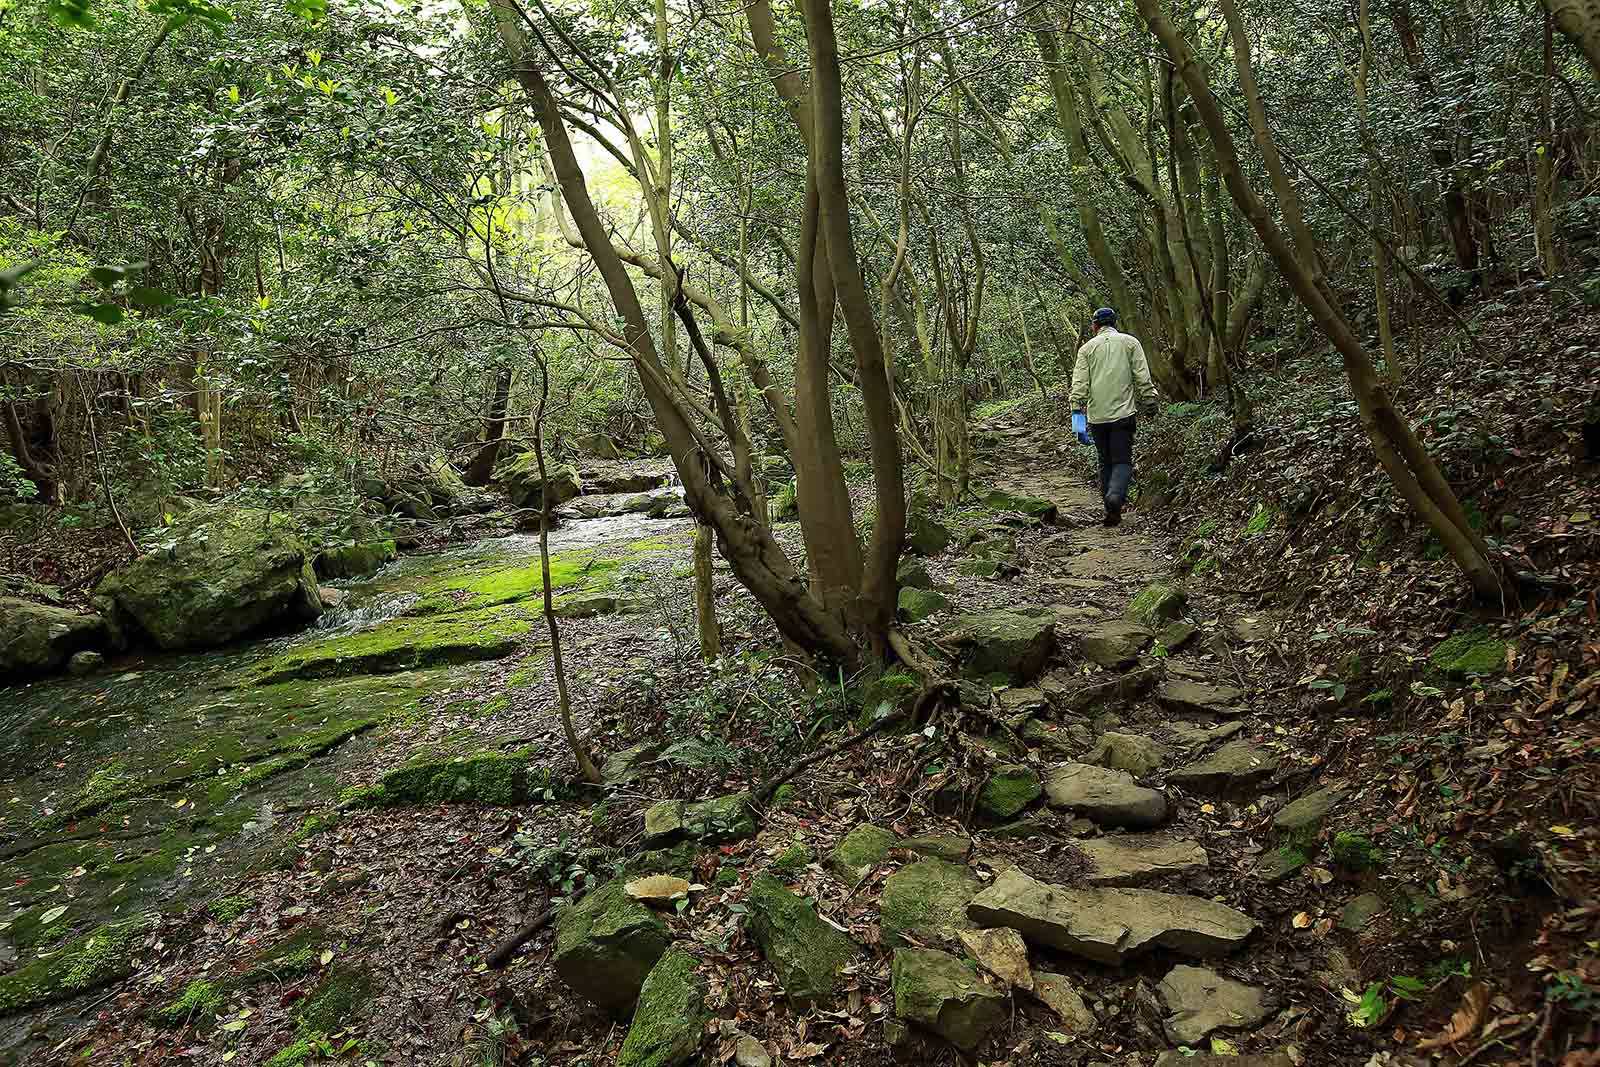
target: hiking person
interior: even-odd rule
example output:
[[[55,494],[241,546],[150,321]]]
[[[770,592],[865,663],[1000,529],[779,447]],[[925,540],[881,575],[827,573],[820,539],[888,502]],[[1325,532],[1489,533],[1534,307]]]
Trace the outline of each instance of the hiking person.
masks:
[[[1133,472],[1133,447],[1137,410],[1141,405],[1153,413],[1159,399],[1142,346],[1136,337],[1116,330],[1116,311],[1103,307],[1093,313],[1094,334],[1077,352],[1069,402],[1074,413],[1085,412],[1098,457],[1100,490],[1105,506],[1104,526],[1118,526],[1127,497]]]

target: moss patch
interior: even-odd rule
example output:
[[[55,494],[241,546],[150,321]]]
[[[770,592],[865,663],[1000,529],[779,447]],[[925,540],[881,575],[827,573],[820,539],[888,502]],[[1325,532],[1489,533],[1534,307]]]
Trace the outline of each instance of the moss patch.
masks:
[[[1448,675],[1459,677],[1494,673],[1504,669],[1508,643],[1497,637],[1488,627],[1482,627],[1454,635],[1437,646],[1429,657],[1430,666]]]
[[[923,859],[898,870],[886,880],[880,902],[880,920],[884,943],[893,946],[904,945],[909,937],[923,942],[951,938],[957,930],[973,928],[973,924],[966,914],[967,905],[982,887],[976,878],[963,866],[936,859]]]
[[[311,973],[320,965],[320,954],[331,939],[327,930],[319,925],[303,925],[291,935],[263,951],[239,979],[239,986],[244,987],[270,982],[290,981]]]
[[[230,923],[255,906],[256,899],[247,895],[232,895],[210,902],[207,906],[207,910],[216,921],[223,924]]]
[[[211,1020],[219,1013],[226,999],[222,990],[209,981],[192,981],[179,997],[151,1013],[152,1021],[162,1026],[179,1026],[193,1022],[202,1022]]]
[[[771,875],[760,875],[752,882],[748,899],[751,931],[763,954],[772,965],[786,994],[797,1004],[805,1005],[830,996],[837,986],[843,968],[856,951],[851,939],[819,918],[811,901],[790,891]]]
[[[1333,839],[1331,846],[1332,858],[1337,865],[1350,871],[1362,871],[1379,867],[1382,862],[1382,854],[1376,845],[1366,836],[1350,832],[1339,832]]]
[[[418,590],[420,597],[410,610],[411,616],[471,611],[533,599],[542,599],[544,587],[541,567],[537,557],[509,564],[504,560],[494,560],[425,584]],[[593,551],[574,551],[554,554],[550,558],[552,591],[579,586],[596,590],[609,583],[621,561],[596,557]]]
[[[298,1016],[301,1025],[306,1031],[321,1032],[333,1032],[339,1030],[371,997],[373,990],[373,980],[366,971],[343,965],[333,966],[302,1003]]]
[[[524,748],[513,751],[482,750],[461,754],[431,753],[417,758],[384,774],[377,786],[362,796],[360,805],[374,807],[403,806],[425,806],[443,803],[472,803],[503,806],[525,803],[550,787],[550,775],[547,769],[532,767],[535,750]]]
[[[503,658],[515,651],[532,628],[532,612],[497,607],[437,616],[401,617],[369,630],[287,650],[261,663],[254,671],[254,680],[258,685],[350,675],[388,673],[442,665]]]
[[[827,866],[842,880],[852,884],[858,882],[873,868],[886,858],[890,850],[899,844],[899,838],[892,832],[871,824],[860,824],[852,829],[835,847],[828,857]]]
[[[102,926],[44,957],[39,958],[11,973],[0,977],[0,1018],[41,1005],[60,1001],[119,980],[132,972],[135,941],[147,927],[147,919],[140,917]]]
[[[977,809],[985,817],[994,821],[1002,821],[1010,818],[1028,806],[1042,794],[1042,785],[1039,774],[1024,765],[1009,765],[997,769],[984,783],[977,798]]]
[[[798,874],[812,862],[814,857],[812,851],[803,844],[792,844],[782,851],[774,860],[772,870],[781,877],[789,878]]]
[[[709,1016],[704,1005],[708,986],[697,973],[695,959],[680,949],[664,955],[651,971],[640,992],[638,1007],[617,1060],[618,1067],[672,1067],[692,1060],[700,1046],[702,1031]]]

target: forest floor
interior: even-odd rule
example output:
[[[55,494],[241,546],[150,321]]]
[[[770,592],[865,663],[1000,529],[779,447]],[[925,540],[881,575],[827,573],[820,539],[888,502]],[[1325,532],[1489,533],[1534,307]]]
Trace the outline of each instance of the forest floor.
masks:
[[[1433,373],[1423,426],[1522,577],[1510,611],[1481,613],[1463,600],[1456,575],[1387,497],[1337,392],[1285,388],[1256,412],[1271,439],[1215,475],[1206,469],[1227,416],[1211,407],[1179,408],[1141,431],[1141,497],[1121,529],[1100,528],[1084,450],[1071,442],[1059,396],[1013,404],[975,428],[978,484],[1050,499],[1060,514],[1047,524],[974,506],[950,511],[957,543],[923,563],[951,608],[906,629],[928,649],[950,648],[953,617],[993,609],[1040,609],[1056,622],[1052,656],[1032,684],[962,688],[963,706],[914,733],[879,735],[811,766],[761,812],[755,835],[692,852],[689,901],[664,919],[709,982],[707,1063],[732,1062],[738,1037],[753,1036],[776,1064],[960,1063],[942,1040],[895,1026],[889,940],[954,945],[966,912],[931,925],[887,904],[915,867],[968,897],[1013,871],[1069,889],[1107,882],[1108,848],[1130,872],[1110,880],[1233,908],[1257,924],[1241,948],[1200,961],[1160,946],[1121,965],[1091,962],[1029,939],[1030,978],[1057,974],[1082,1000],[1010,992],[1004,1020],[977,1050],[984,1064],[1151,1064],[1167,1050],[1280,1057],[1259,1064],[1594,1063],[1600,995],[1600,799],[1596,790],[1596,469],[1581,437],[1592,380],[1532,409],[1526,392],[1568,363],[1559,348],[1498,373],[1496,388]],[[627,1030],[572,992],[553,971],[554,930],[541,929],[501,967],[493,952],[555,899],[651,864],[642,815],[663,798],[702,799],[752,787],[862,713],[863,679],[804,678],[748,595],[719,567],[716,579],[726,656],[710,666],[695,655],[686,529],[679,525],[566,554],[580,594],[628,595],[639,612],[568,621],[562,628],[579,721],[602,756],[654,745],[600,793],[577,788],[556,728],[546,642],[533,624],[516,632],[503,655],[450,669],[409,711],[337,749],[315,809],[298,808],[269,848],[211,879],[136,935],[129,976],[10,1032],[16,1063],[610,1065]],[[806,1012],[789,1005],[747,926],[752,879],[774,871],[858,945],[835,997]],[[1042,798],[1003,825],[976,816],[984,784],[1002,766],[1042,773],[1075,762],[1126,767],[1171,807],[1158,836],[1130,835]],[[528,609],[495,584],[533,561],[525,538],[491,564],[447,555],[428,565],[460,609],[499,619]],[[1127,634],[1129,602],[1158,580],[1186,591],[1176,622],[1122,669],[1091,662],[1088,649]],[[1181,964],[1234,998],[1211,1030],[1177,1021]],[[1478,440],[1498,409],[1533,411],[1510,440]],[[865,823],[888,832],[865,860],[839,843]],[[413,794],[392,773],[443,754],[446,759]],[[551,780],[505,777],[487,754],[551,770]],[[1316,796],[1328,809],[1308,822],[1283,815],[1288,802]],[[1321,369],[1288,364],[1273,382],[1322,381]],[[993,578],[970,566],[998,542],[1005,565]],[[49,891],[75,893],[69,871]]]

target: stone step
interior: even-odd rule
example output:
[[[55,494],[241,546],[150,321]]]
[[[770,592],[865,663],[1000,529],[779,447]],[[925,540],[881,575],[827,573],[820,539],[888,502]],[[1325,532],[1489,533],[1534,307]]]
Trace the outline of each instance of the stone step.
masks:
[[[1208,869],[1207,853],[1196,841],[1160,834],[1131,834],[1110,836],[1076,842],[1077,847],[1089,861],[1088,884],[1095,886],[1135,886],[1164,876],[1189,874]]]
[[[1165,821],[1169,808],[1165,796],[1157,790],[1138,785],[1130,773],[1082,763],[1063,763],[1046,770],[1044,787],[1050,806],[1080,812],[1098,825],[1139,828],[1155,827]]]
[[[1259,925],[1247,915],[1225,905],[1198,897],[1140,889],[1114,888],[1071,889],[1038,881],[1015,867],[1002,873],[995,882],[972,899],[966,912],[979,925],[1013,927],[1031,942],[1065,951],[1099,963],[1120,964],[1131,957],[1160,947],[1194,958],[1208,958],[1237,950]]]

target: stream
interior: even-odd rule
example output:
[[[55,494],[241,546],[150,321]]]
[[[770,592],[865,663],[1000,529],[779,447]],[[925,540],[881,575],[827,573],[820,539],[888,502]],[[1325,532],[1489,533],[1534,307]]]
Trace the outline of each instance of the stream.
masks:
[[[479,651],[480,635],[503,628],[520,652],[542,641],[542,625],[534,627],[542,595],[537,535],[518,534],[398,559],[369,578],[331,583],[345,598],[310,627],[202,653],[133,655],[116,658],[102,674],[82,678],[54,677],[0,690],[0,874],[0,975],[19,967],[100,925],[155,909],[183,907],[211,898],[252,867],[275,862],[284,841],[308,814],[336,804],[353,767],[379,743],[388,724],[410,722],[481,684],[495,659],[505,659],[510,643]],[[570,521],[550,533],[554,585],[563,592],[586,591],[615,580],[616,558],[676,547],[689,522],[631,514]],[[27,1034],[28,1015],[0,1021],[0,1056]],[[303,661],[318,667],[293,678]]]

